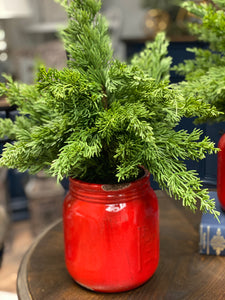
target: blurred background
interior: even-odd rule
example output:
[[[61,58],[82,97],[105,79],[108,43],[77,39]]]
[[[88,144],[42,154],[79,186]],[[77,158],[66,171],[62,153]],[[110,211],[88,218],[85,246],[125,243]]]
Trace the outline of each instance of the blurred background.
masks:
[[[1,291],[12,292],[11,298],[16,300],[16,275],[21,258],[35,237],[47,226],[61,215],[61,207],[66,191],[60,186],[56,184],[55,179],[46,178],[43,174],[33,177],[19,173],[15,170],[0,169],[0,208],[0,229],[0,252],[4,250],[2,266],[0,271],[0,299],[5,299]],[[66,55],[57,33],[58,29],[66,26],[67,17],[60,5],[51,0],[0,0],[0,73],[11,73],[14,79],[27,83],[32,83],[34,79],[34,70],[36,61],[42,61],[49,67],[63,68],[66,64]],[[171,0],[103,0],[102,11],[109,23],[109,30],[112,40],[115,56],[123,60],[128,60],[135,53],[142,49],[147,41],[151,41],[159,31],[166,31],[170,40],[169,53],[173,58],[173,64],[177,64],[185,59],[192,58],[192,54],[186,51],[186,48],[196,46],[204,48],[208,46],[187,33],[186,22],[198,22],[195,16],[189,14]],[[216,157],[209,157],[204,162],[196,163],[189,163],[188,167],[198,171],[206,186],[216,187]],[[14,119],[17,113],[16,108],[8,106],[3,96],[0,100],[0,117]],[[209,125],[201,125],[204,132],[217,142],[222,128]],[[185,128],[189,130],[193,128],[192,120],[183,120],[179,128]],[[183,79],[171,71],[171,82],[177,82]],[[0,140],[0,154],[7,139]],[[6,298],[10,300],[10,294],[4,294]],[[0,76],[0,82],[4,78]],[[153,184],[154,188],[158,186]]]

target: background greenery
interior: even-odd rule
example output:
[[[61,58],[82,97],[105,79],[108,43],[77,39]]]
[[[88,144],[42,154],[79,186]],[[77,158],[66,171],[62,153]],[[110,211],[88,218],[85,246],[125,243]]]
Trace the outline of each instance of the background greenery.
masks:
[[[185,76],[185,81],[180,84],[181,89],[185,96],[191,95],[197,99],[202,99],[211,105],[216,107],[221,113],[220,115],[210,117],[202,117],[198,118],[198,122],[221,121],[225,121],[225,115],[225,56],[224,58],[225,50],[225,2],[222,0],[212,0],[214,1],[197,4],[192,1],[185,1],[183,5],[189,12],[194,14],[200,18],[198,22],[188,25],[192,34],[197,35],[199,39],[209,44],[209,46],[207,50],[196,48],[187,49],[195,54],[195,59],[188,60],[174,68],[176,71]]]

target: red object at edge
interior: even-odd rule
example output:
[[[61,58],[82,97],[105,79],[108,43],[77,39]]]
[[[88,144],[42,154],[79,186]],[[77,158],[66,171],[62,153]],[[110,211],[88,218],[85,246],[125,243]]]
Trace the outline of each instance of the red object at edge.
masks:
[[[219,141],[218,146],[218,147],[222,150],[218,152],[217,157],[218,155],[217,162],[217,193],[220,204],[222,209],[225,210],[225,134],[223,134]]]
[[[63,218],[64,224],[65,256],[66,264],[68,271],[74,280],[81,285],[89,289],[100,292],[117,292],[126,291],[138,287],[148,280],[153,274],[158,266],[159,254],[159,236],[158,203],[156,195],[150,185],[148,171],[145,176],[131,183],[127,184],[106,185],[86,183],[78,180],[70,179],[70,188],[64,202],[64,209]]]

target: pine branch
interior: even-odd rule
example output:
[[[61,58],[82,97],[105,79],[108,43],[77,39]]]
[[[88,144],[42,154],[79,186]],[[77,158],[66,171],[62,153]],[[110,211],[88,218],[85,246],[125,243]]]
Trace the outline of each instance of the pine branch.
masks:
[[[140,68],[149,75],[149,76],[154,78],[158,83],[162,80],[169,80],[169,75],[170,67],[172,62],[172,58],[168,56],[168,47],[169,43],[166,39],[165,32],[160,32],[162,33],[158,33],[156,37],[154,42],[148,42],[146,45],[145,49],[140,53],[135,55],[131,61],[131,64]]]
[[[63,5],[68,14],[69,19],[67,29],[61,31],[60,34],[65,46],[65,48],[70,58],[68,65],[72,68],[78,70],[86,76],[95,81],[101,83],[104,87],[106,80],[106,73],[112,59],[112,50],[111,41],[108,34],[108,26],[104,17],[99,12],[101,5],[101,1],[94,0],[76,1],[70,1],[70,5],[61,0],[56,0]]]
[[[209,42],[212,49],[218,51],[225,51],[225,38],[223,33],[225,24],[225,15],[223,10],[217,8],[209,3],[202,3],[198,5],[191,1],[185,1],[182,6],[192,13],[199,17],[203,23],[194,23],[189,25],[190,29],[193,34],[198,35],[199,39],[204,41]],[[220,1],[212,1],[219,4]]]
[[[15,138],[15,130],[14,125],[12,121],[13,120],[6,118],[8,119],[0,119],[0,137],[1,139],[8,138],[14,140]]]

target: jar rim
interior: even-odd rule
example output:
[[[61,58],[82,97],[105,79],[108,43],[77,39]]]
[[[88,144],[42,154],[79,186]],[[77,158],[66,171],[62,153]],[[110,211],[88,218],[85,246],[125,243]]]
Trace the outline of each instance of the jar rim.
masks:
[[[139,186],[140,182],[143,181],[143,183],[149,179],[150,175],[149,171],[143,167],[140,168],[144,171],[144,174],[139,178],[133,181],[126,183],[103,184],[85,182],[79,179],[69,178],[70,185],[70,189],[79,188],[86,190],[90,189],[107,193],[108,192],[112,193],[117,193],[123,190],[125,190],[129,188],[135,188],[135,186]]]
[[[95,183],[83,181],[83,180],[70,177],[69,176],[69,181],[72,182],[78,182],[83,185],[86,185],[91,186],[89,185],[96,186],[104,186],[102,185],[107,186],[118,185],[122,186],[123,184],[124,186],[137,181],[141,180],[147,176],[150,175],[149,171],[145,168],[144,167],[140,167],[144,172],[144,174],[140,177],[136,179],[133,181],[122,183],[114,183],[110,184],[104,183]]]

